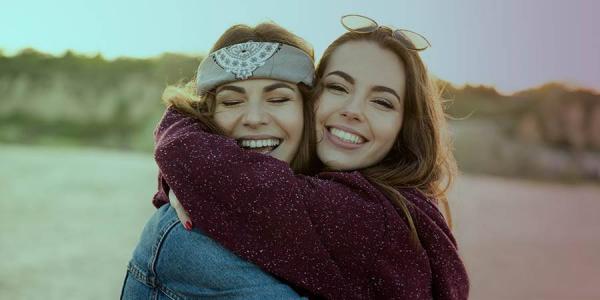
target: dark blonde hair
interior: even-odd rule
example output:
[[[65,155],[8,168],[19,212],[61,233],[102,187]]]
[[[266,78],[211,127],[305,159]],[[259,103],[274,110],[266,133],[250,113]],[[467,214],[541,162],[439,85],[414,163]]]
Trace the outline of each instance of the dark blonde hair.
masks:
[[[240,43],[251,41],[260,42],[276,42],[295,47],[305,52],[314,60],[314,54],[313,49],[306,41],[274,23],[261,23],[253,27],[246,25],[235,25],[226,30],[212,47],[211,53],[225,47]],[[223,133],[220,129],[212,120],[215,110],[215,102],[214,93],[208,93],[198,97],[195,78],[182,86],[170,86],[165,89],[162,98],[164,102],[182,112],[202,120],[216,133]],[[311,94],[311,89],[300,82],[297,86],[303,98],[303,131],[299,148],[296,155],[290,164],[291,168],[296,172],[309,173],[314,170],[313,163],[315,143],[314,111]]]
[[[387,195],[398,208],[403,211],[414,237],[418,241],[416,230],[405,199],[399,191],[404,188],[415,188],[435,201],[441,201],[444,206],[447,221],[451,228],[452,224],[446,193],[456,172],[456,164],[451,149],[451,144],[448,136],[444,135],[446,131],[446,124],[440,96],[436,91],[425,67],[417,52],[409,50],[393,37],[391,29],[382,27],[371,33],[347,32],[335,40],[325,51],[316,70],[316,76],[319,83],[315,92],[315,98],[319,97],[324,88],[321,80],[327,67],[330,58],[338,47],[346,43],[356,41],[365,41],[374,43],[385,49],[394,53],[404,64],[406,71],[406,88],[403,125],[391,150],[379,164],[360,170],[365,177]]]

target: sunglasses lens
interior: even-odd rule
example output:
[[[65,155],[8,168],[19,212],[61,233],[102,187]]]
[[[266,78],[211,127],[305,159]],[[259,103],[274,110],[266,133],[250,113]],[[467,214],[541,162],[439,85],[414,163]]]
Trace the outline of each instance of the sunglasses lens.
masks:
[[[342,25],[349,30],[362,33],[366,33],[371,32],[377,29],[377,23],[370,19],[366,17],[357,15],[347,15],[342,18]]]
[[[412,31],[399,29],[399,30],[394,31],[394,37],[398,40],[402,42],[407,48],[419,51],[427,48],[431,46],[427,39],[421,35]]]

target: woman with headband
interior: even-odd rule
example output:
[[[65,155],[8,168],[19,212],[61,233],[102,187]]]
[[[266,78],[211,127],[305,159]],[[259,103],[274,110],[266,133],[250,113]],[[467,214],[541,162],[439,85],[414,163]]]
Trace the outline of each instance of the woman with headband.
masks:
[[[201,119],[210,131],[226,135],[246,152],[266,153],[295,171],[302,172],[309,169],[309,151],[314,145],[314,129],[312,105],[308,101],[314,75],[314,61],[311,47],[303,40],[277,25],[265,23],[254,27],[236,25],[227,30],[215,44],[211,53],[199,66],[197,80],[182,88],[168,87],[163,97],[172,107],[162,121],[182,125],[189,123],[182,118],[191,117],[195,121]],[[121,299],[291,299],[300,298],[293,289],[246,260],[240,258],[217,243],[197,227],[194,231],[185,230],[180,224],[175,211],[168,203],[169,184],[159,175],[159,191],[152,202],[159,209],[147,223],[129,264],[122,292]],[[161,125],[157,130],[157,134],[177,134]],[[191,224],[185,224],[186,229],[191,229]],[[315,255],[316,250],[305,255]],[[225,231],[227,226],[218,226]],[[223,180],[216,177],[211,180]]]

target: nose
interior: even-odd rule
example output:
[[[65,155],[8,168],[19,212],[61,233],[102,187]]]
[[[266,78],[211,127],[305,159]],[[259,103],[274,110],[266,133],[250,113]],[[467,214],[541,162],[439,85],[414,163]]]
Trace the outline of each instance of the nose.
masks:
[[[346,119],[349,120],[359,121],[359,122],[364,120],[363,112],[362,97],[355,96],[350,98],[346,101],[344,106],[340,109],[340,115]]]
[[[253,103],[253,101],[248,101],[250,102],[246,110],[242,121],[244,126],[251,127],[249,128],[254,128],[258,127],[262,125],[267,125],[269,121],[268,115],[265,111],[263,106],[259,103]]]

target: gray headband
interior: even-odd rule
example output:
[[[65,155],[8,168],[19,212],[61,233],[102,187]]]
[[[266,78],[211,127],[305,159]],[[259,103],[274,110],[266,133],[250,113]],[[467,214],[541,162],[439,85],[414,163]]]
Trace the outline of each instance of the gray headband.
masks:
[[[267,78],[297,83],[301,82],[309,86],[313,85],[314,71],[314,64],[312,58],[300,49],[281,43],[248,41],[244,43],[236,44],[220,49],[208,55],[198,67],[197,82],[198,94],[202,95],[214,88],[224,83],[252,78]]]

